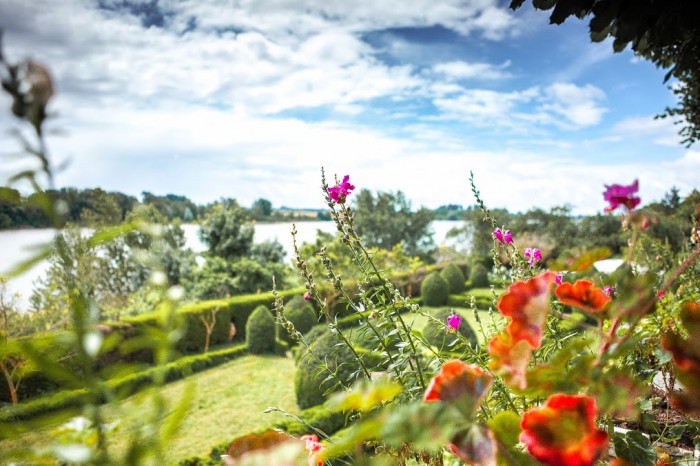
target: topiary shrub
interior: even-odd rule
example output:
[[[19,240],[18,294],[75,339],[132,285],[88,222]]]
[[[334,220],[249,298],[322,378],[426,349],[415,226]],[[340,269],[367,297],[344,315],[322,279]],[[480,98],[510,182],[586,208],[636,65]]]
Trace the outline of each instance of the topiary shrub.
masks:
[[[294,325],[295,329],[303,335],[307,334],[318,322],[312,305],[301,297],[297,296],[288,302],[285,306],[285,317]],[[280,328],[280,338],[286,339],[284,340],[289,342],[289,336],[286,330]]]
[[[302,357],[298,364],[295,379],[295,391],[298,408],[304,409],[321,404],[326,400],[325,391],[336,391],[340,389],[335,378],[329,378],[329,372],[324,368],[319,360],[307,351]],[[330,371],[337,374],[338,378],[346,383],[351,380],[352,374],[360,369],[359,365],[350,349],[344,344],[339,345],[337,337],[331,333],[323,333],[311,344],[310,351],[324,361]]]
[[[255,309],[246,322],[246,344],[249,352],[253,354],[274,353],[276,349],[276,339],[275,335],[276,329],[276,324],[271,312],[267,307],[260,305]]]
[[[466,279],[459,266],[453,263],[449,263],[439,274],[448,282],[450,294],[459,294],[465,290],[465,283]]]
[[[473,267],[471,272],[470,279],[470,283],[473,288],[479,288],[488,287],[489,285],[488,271],[484,265],[480,263],[476,263]]]
[[[445,308],[432,315],[444,324],[440,325],[430,320],[423,330],[423,336],[429,343],[440,351],[452,351],[458,349],[459,344],[455,345],[458,338],[455,332],[449,331],[446,325],[447,317],[452,314],[452,309]],[[458,333],[465,338],[474,346],[478,345],[478,341],[475,333],[465,319],[462,319],[457,330]]]
[[[421,285],[421,294],[422,304],[426,306],[438,306],[446,304],[449,294],[449,283],[437,272],[433,272],[426,277]]]

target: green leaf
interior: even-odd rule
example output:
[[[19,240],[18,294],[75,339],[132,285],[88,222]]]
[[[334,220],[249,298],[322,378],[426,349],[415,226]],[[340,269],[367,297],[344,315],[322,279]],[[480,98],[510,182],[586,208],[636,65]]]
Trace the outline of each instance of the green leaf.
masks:
[[[368,411],[375,407],[391,400],[401,392],[401,385],[383,377],[368,384],[364,379],[356,384],[350,392],[343,392],[337,394],[329,400],[328,405],[330,409],[342,411]]]
[[[626,434],[617,434],[613,436],[613,442],[615,449],[616,456],[629,462],[637,466],[653,466],[656,461],[657,456],[650,440],[638,431],[630,431]]]
[[[520,424],[520,416],[511,411],[504,411],[497,414],[491,419],[487,423],[493,432],[497,440],[506,447],[514,447],[519,441],[519,436],[521,431]]]
[[[609,248],[603,247],[593,248],[580,254],[566,257],[558,260],[549,266],[551,270],[584,271],[592,268],[595,262],[608,258],[612,254]]]

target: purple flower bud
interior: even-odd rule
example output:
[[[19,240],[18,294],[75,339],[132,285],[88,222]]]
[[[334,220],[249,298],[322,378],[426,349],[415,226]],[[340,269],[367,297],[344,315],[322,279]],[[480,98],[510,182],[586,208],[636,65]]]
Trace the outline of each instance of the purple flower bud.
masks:
[[[461,322],[461,316],[453,312],[454,313],[447,317],[447,322],[446,326],[448,331],[457,331]]]
[[[497,240],[502,243],[504,242],[504,237],[503,233],[500,228],[499,229],[498,227],[494,229],[493,234],[493,235],[496,239]]]
[[[311,298],[311,293],[312,292],[308,291],[303,295],[303,299],[308,302]]]
[[[506,245],[508,244],[512,244],[513,242],[513,238],[512,234],[510,230],[506,230],[503,234],[503,241]]]

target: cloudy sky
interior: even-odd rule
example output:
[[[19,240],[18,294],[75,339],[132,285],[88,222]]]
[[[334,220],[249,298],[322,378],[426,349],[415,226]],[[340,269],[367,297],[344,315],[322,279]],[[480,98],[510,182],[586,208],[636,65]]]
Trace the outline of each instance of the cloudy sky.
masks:
[[[98,187],[130,193],[183,194],[200,203],[231,196],[247,206],[261,196],[277,206],[321,208],[320,172],[349,176],[356,187],[388,191],[403,190],[414,205],[473,204],[468,182],[470,169],[488,205],[516,210],[570,204],[577,213],[601,212],[603,184],[629,183],[638,177],[644,201],[659,200],[674,184],[685,194],[698,185],[700,150],[681,147],[672,122],[652,118],[675,100],[663,81],[664,72],[627,51],[614,55],[610,43],[589,44],[586,23],[571,20],[562,26],[548,25],[548,15],[526,6],[513,13],[505,1],[493,0],[0,0],[0,26],[4,31],[5,54],[11,62],[30,56],[47,64],[53,72],[58,93],[50,108],[55,115],[48,143],[55,162],[70,162],[58,176],[59,186]],[[13,139],[6,133],[17,124],[4,109],[0,114],[0,153],[13,152]],[[1,163],[3,178],[17,166]],[[3,95],[0,105],[6,109],[10,102]]]

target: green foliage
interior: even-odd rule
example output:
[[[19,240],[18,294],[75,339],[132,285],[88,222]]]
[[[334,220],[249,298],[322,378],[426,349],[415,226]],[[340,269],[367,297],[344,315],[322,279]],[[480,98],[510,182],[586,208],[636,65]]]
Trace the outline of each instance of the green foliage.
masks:
[[[472,268],[470,276],[470,283],[471,287],[476,288],[481,288],[488,287],[489,283],[488,270],[484,265],[480,263],[476,263]]]
[[[363,238],[364,243],[369,246],[389,250],[398,244],[402,244],[407,255],[420,257],[426,259],[435,248],[429,226],[435,215],[429,209],[423,208],[412,212],[410,203],[401,191],[395,193],[387,192],[378,192],[376,198],[368,189],[362,189],[355,199],[355,226],[359,235]]]
[[[312,305],[304,300],[301,296],[296,296],[287,303],[285,307],[285,315],[290,322],[294,325],[295,329],[303,335],[307,334],[318,322],[315,312]],[[284,330],[279,331],[284,332]]]
[[[466,279],[460,267],[456,264],[450,262],[439,274],[448,282],[450,294],[459,294],[465,290],[465,283]]]
[[[250,316],[246,324],[246,344],[250,353],[255,354],[274,353],[276,349],[275,340],[276,342],[276,327],[273,315],[267,307],[261,305],[256,308]]]
[[[690,146],[700,138],[700,64],[698,53],[700,46],[700,33],[694,20],[697,16],[696,3],[679,0],[669,0],[662,2],[654,0],[638,0],[634,2],[612,2],[601,0],[557,0],[543,1],[533,0],[535,8],[546,10],[553,9],[549,19],[552,24],[561,24],[570,17],[589,18],[590,40],[599,43],[609,37],[613,37],[612,47],[615,52],[620,52],[630,45],[635,54],[645,58],[660,68],[669,69],[663,82],[673,77],[679,81],[672,89],[679,98],[679,107],[667,110],[661,117],[682,117],[680,134],[683,138],[683,143]],[[526,0],[511,0],[511,8],[519,8]]]
[[[323,333],[310,346],[309,350],[304,353],[298,365],[295,377],[295,392],[299,408],[304,409],[321,404],[326,400],[327,394],[341,388],[337,381],[347,381],[355,379],[353,375],[358,371],[360,367],[351,350],[343,344],[339,344],[338,338],[333,333]]]
[[[452,314],[452,310],[448,308],[440,310],[432,315],[440,322],[429,321],[423,330],[423,336],[425,340],[440,351],[459,351],[459,339],[454,331],[448,331],[446,324],[447,317]],[[476,346],[478,342],[476,335],[465,319],[462,319],[458,328],[457,333],[469,341],[472,346]]]
[[[201,223],[200,235],[201,239],[208,247],[208,254],[228,260],[236,259],[247,255],[253,246],[254,229],[250,223],[250,219],[246,210],[240,206],[236,200],[228,199],[215,204],[209,208]]]
[[[428,306],[438,306],[446,304],[447,302],[450,290],[447,280],[438,272],[431,272],[424,280],[421,285],[421,300],[423,305]]]

